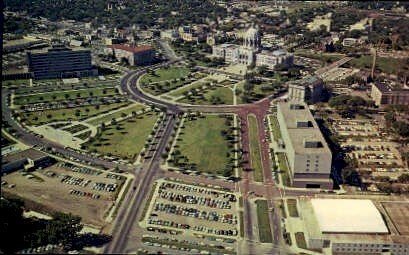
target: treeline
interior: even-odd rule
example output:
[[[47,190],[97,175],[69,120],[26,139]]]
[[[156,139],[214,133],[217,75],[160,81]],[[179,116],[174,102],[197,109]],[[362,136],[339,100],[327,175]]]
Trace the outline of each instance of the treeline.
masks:
[[[118,1],[100,0],[62,0],[58,1],[26,0],[5,0],[5,9],[11,11],[25,11],[29,15],[36,17],[44,17],[54,21],[62,19],[69,19],[86,22],[91,22],[96,25],[103,24],[108,24],[117,27],[123,27],[130,26],[134,24],[141,26],[151,26],[155,24],[159,18],[163,18],[163,22],[159,24],[162,28],[172,28],[183,24],[202,23],[206,22],[206,19],[216,20],[216,17],[224,17],[226,14],[226,10],[210,1],[194,0],[170,0],[166,1],[160,0],[138,0],[122,1],[121,5]],[[108,2],[114,2],[113,8],[108,10]]]
[[[59,213],[54,213],[51,220],[47,220],[34,218],[27,218],[23,217],[24,208],[24,204],[21,200],[0,198],[0,208],[2,215],[0,218],[0,234],[2,238],[2,242],[0,242],[0,252],[6,254],[15,253],[24,249],[40,247],[50,244],[55,245],[61,245],[62,249],[66,251],[73,250],[80,250],[84,247],[89,246],[100,246],[110,240],[110,236],[90,234],[79,234],[83,227],[80,217],[69,214]]]

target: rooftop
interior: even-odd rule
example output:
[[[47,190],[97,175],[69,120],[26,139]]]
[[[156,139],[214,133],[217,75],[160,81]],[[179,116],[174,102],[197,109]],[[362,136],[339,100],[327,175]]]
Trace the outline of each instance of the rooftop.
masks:
[[[387,227],[380,213],[371,200],[349,199],[311,199],[311,202],[321,233],[338,233],[345,234],[349,233],[356,234],[388,234],[389,232]]]
[[[130,52],[137,53],[146,51],[151,50],[152,50],[152,47],[149,45],[143,45],[137,46],[135,47],[123,44],[114,44],[107,47],[114,49],[118,49]]]
[[[374,83],[374,85],[382,92],[400,91],[402,91],[406,93],[409,93],[409,89],[407,88],[396,88],[392,87],[392,85],[384,83],[378,82]]]
[[[31,148],[26,150],[25,150],[10,154],[9,154],[4,157],[3,158],[3,164],[7,164],[14,161],[26,159],[28,158],[32,160],[37,160],[42,158],[48,156],[48,155],[40,151]]]

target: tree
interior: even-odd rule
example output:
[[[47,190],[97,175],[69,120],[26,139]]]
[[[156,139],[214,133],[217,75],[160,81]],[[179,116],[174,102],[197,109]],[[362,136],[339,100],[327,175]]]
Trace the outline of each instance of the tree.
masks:
[[[249,92],[253,90],[254,88],[254,84],[250,82],[247,80],[244,82],[243,89],[247,92]]]
[[[403,137],[409,137],[409,124],[403,121],[395,121],[392,125],[392,127],[397,134]]]

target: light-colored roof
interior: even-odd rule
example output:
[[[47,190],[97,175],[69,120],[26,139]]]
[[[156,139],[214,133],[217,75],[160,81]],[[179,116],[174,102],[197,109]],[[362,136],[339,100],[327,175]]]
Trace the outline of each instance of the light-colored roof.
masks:
[[[371,234],[380,233],[387,234],[389,231],[380,213],[371,200],[347,199],[311,199],[312,204],[317,221],[318,221],[321,232],[326,233],[364,233]]]

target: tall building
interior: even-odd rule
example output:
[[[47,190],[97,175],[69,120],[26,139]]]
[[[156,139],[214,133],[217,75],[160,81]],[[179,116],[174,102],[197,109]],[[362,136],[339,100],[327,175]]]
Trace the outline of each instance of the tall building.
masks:
[[[79,77],[95,75],[97,74],[97,70],[92,68],[91,55],[90,50],[82,48],[68,48],[64,46],[53,46],[53,47],[41,50],[35,50],[27,52],[27,59],[29,70],[35,79],[59,78],[74,77]]]
[[[108,45],[107,51],[115,55],[116,59],[120,60],[123,58],[127,59],[129,65],[137,66],[138,65],[146,65],[152,63],[154,59],[155,53],[152,47],[148,45],[135,46],[137,47],[121,44],[114,44],[109,46]]]
[[[229,44],[213,45],[212,49],[212,53],[213,57],[222,58],[227,62],[230,63],[261,66],[264,65],[268,67],[266,68],[273,69],[278,64],[283,64],[286,66],[291,66],[293,63],[293,55],[286,52],[287,51],[282,50],[270,52],[271,51],[261,51],[261,37],[257,26],[251,26],[245,33],[243,37],[243,44],[241,45]]]
[[[387,84],[377,82],[372,84],[371,93],[371,97],[374,101],[376,106],[393,105],[409,105],[409,88],[394,88],[391,86]]]
[[[296,102],[315,103],[321,101],[324,88],[324,84],[323,80],[316,76],[309,76],[303,79],[294,81],[289,83],[288,92],[289,90],[288,97],[289,99]]]
[[[292,179],[292,185],[296,187],[313,188],[321,188],[332,189],[332,181],[330,177],[332,158],[332,154],[316,122],[306,104],[297,102],[289,101],[291,102],[279,102],[277,108],[277,117],[284,145]]]

